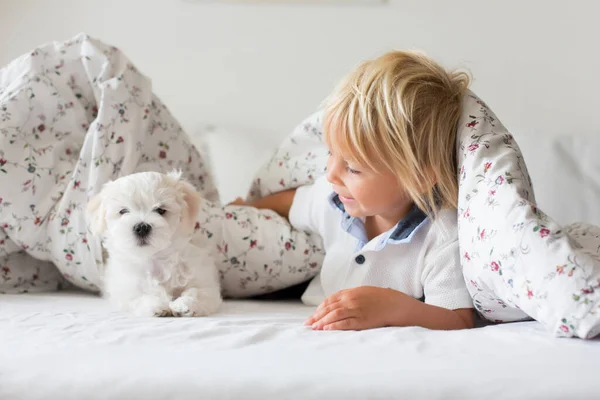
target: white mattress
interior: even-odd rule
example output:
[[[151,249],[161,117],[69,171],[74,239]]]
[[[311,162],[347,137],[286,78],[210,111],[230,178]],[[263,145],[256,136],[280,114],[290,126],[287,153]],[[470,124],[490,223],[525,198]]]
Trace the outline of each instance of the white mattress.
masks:
[[[417,328],[390,328],[358,332],[314,332],[301,325],[312,309],[299,303],[244,301],[226,302],[219,316],[201,319],[138,319],[113,312],[103,300],[91,295],[65,292],[39,295],[0,295],[0,400],[51,399],[326,399],[512,399],[599,398],[600,342],[552,338],[535,322],[515,323],[454,332],[438,332]]]

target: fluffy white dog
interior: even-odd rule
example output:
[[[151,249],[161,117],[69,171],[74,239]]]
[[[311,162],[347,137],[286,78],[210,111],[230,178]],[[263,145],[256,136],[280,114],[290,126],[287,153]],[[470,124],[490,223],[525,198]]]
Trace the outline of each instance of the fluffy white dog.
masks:
[[[89,201],[87,208],[92,233],[104,237],[103,244],[108,253],[102,293],[120,308],[139,316],[203,316],[216,312],[222,302],[217,269],[209,250],[200,243],[192,243],[196,215],[199,208],[200,196],[191,184],[181,180],[181,173],[175,172],[167,175],[154,172],[143,172],[126,176],[105,184],[101,191]]]

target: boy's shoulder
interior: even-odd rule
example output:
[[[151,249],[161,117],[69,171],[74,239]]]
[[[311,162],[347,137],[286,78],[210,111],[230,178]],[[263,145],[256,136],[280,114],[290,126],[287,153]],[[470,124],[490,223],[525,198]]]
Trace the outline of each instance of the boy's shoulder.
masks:
[[[440,211],[435,219],[431,221],[431,225],[427,236],[434,246],[439,246],[459,240],[458,239],[458,226],[457,211],[454,209],[445,209]]]

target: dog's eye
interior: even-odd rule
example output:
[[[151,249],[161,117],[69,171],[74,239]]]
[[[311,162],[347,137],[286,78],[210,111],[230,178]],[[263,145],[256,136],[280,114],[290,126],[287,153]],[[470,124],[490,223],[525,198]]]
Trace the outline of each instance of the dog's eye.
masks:
[[[121,209],[119,212],[120,215],[123,215],[129,213],[129,210],[124,208],[125,209]]]
[[[162,208],[159,207],[154,210],[156,212],[160,215],[164,215],[166,212],[166,210]]]

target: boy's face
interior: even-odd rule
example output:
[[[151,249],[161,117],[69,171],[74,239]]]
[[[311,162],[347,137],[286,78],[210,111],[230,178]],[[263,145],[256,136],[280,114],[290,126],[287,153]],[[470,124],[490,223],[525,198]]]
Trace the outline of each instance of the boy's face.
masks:
[[[332,150],[328,159],[326,176],[328,181],[332,184],[335,191],[344,205],[346,212],[353,217],[371,217],[376,216],[386,221],[391,227],[404,217],[412,202],[394,174],[384,169],[376,171],[366,166],[354,164],[346,159],[342,154]]]

